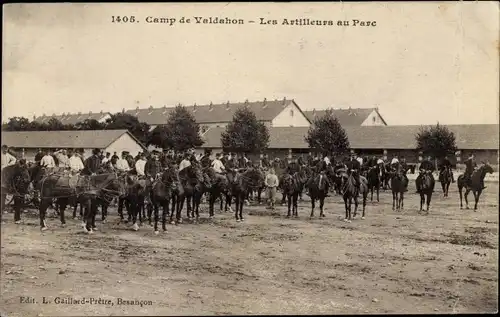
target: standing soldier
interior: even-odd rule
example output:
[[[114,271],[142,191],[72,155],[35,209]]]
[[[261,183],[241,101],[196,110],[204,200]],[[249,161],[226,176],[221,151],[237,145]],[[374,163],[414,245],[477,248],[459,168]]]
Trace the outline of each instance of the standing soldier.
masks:
[[[120,172],[128,172],[130,169],[130,165],[129,165],[127,160],[126,159],[127,155],[125,151],[124,151],[120,154],[122,154],[121,158],[117,160],[116,165],[116,170]]]
[[[95,149],[92,151],[93,155],[86,159],[85,164],[84,162],[85,169],[84,167],[85,174],[92,175],[97,174],[100,168],[101,162],[100,155],[100,151],[99,149]]]
[[[17,160],[16,159],[13,155],[8,152],[8,146],[6,145],[2,145],[2,149],[1,160],[2,158],[1,167],[2,171],[4,167],[8,166],[15,165]]]

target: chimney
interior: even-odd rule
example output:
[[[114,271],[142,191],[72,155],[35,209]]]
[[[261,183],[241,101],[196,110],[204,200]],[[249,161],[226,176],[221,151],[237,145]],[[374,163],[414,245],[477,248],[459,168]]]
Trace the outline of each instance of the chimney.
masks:
[[[248,107],[249,102],[247,98],[245,101],[245,107]]]
[[[89,111],[89,116],[93,115],[92,114],[92,111]]]
[[[44,113],[41,115],[44,117],[47,115]]]
[[[229,110],[230,108],[230,103],[231,102],[227,101],[226,106],[226,110]]]
[[[193,111],[194,113],[197,109],[197,105],[198,104],[194,103],[193,107]]]
[[[57,115],[54,113],[51,115],[54,117]]]
[[[63,111],[62,116],[65,116],[67,114],[64,112]]]
[[[37,116],[33,115],[33,121],[35,121],[36,117]]]
[[[285,106],[286,104],[286,97],[284,97],[283,100],[282,105]]]
[[[167,106],[165,104],[163,107],[163,114],[166,114],[167,110]]]
[[[154,106],[150,105],[148,115],[151,115],[153,112],[153,107]]]
[[[313,117],[316,117],[316,110],[317,109],[313,108]]]
[[[212,111],[213,109],[213,104],[211,100],[209,107],[209,111]]]
[[[263,108],[267,107],[267,98],[264,98],[263,104]]]
[[[137,113],[139,111],[139,107],[137,105],[136,109]]]
[[[125,108],[122,108],[122,113],[125,113]]]
[[[102,115],[103,114],[103,110],[100,110],[100,114]]]

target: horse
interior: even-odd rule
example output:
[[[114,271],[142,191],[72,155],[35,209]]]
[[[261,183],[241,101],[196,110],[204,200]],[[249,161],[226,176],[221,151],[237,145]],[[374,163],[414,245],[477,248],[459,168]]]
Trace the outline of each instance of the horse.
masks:
[[[464,208],[463,207],[462,198],[462,191],[465,186],[465,192],[464,196],[466,204],[466,209],[469,209],[468,202],[467,198],[470,191],[472,191],[475,199],[474,211],[477,211],[477,207],[479,200],[481,194],[483,189],[484,179],[487,173],[493,173],[493,169],[488,163],[483,163],[485,164],[473,171],[469,181],[466,181],[465,176],[463,174],[458,177],[457,183],[460,196],[460,209]]]
[[[28,192],[31,181],[31,177],[30,172],[27,166],[23,164],[17,163],[17,164],[4,167],[1,172],[1,212],[3,212],[5,207],[5,202],[7,194],[11,195],[13,196],[14,218],[15,223],[20,223],[21,217],[21,208],[24,202],[24,198]]]
[[[225,209],[227,212],[228,203],[230,207],[231,202],[231,198],[228,192],[229,181],[226,175],[217,175],[214,170],[210,168],[209,173],[211,176],[211,185],[208,190],[209,200],[208,198],[209,206],[209,217],[212,218],[214,217],[214,208],[215,202],[219,197],[220,201],[220,210],[223,211],[223,201],[222,196],[225,196],[225,203],[226,201]]]
[[[450,168],[446,168],[440,172],[439,176],[439,180],[441,184],[443,192],[444,197],[448,197],[448,193],[450,184],[451,184],[452,172]]]
[[[288,210],[287,217],[290,217],[291,208],[293,209],[292,212],[293,216],[298,217],[298,200],[299,196],[303,189],[304,185],[307,180],[307,176],[304,168],[299,170],[301,171],[295,173],[292,175],[288,174],[284,175],[283,179],[283,183],[282,185],[283,191],[287,198],[288,206]]]
[[[361,219],[365,219],[365,213],[366,203],[368,191],[368,183],[367,179],[363,176],[359,175],[359,186],[357,186],[354,176],[351,174],[347,176],[347,174],[343,174],[343,183],[342,194],[345,206],[346,216],[344,220],[346,222],[351,222],[352,219],[356,217],[359,203],[358,202],[358,196],[361,194],[363,200],[362,203],[362,215]],[[351,211],[352,209],[352,202],[353,198],[355,205],[353,217]]]
[[[242,172],[236,172],[235,178],[230,180],[229,184],[231,196],[235,198],[235,202],[236,206],[235,215],[236,221],[239,222],[244,220],[243,213],[243,207],[244,201],[248,195],[249,191],[253,190],[259,186],[260,186],[259,182],[261,177],[260,172],[255,168],[251,167]]]
[[[393,203],[392,210],[397,210],[399,211],[404,208],[404,193],[407,191],[408,183],[407,179],[403,175],[400,169],[400,166],[398,166],[398,170],[394,172],[395,171],[390,171],[387,175],[392,175],[390,179],[390,188],[392,192],[393,199]]]
[[[325,217],[324,212],[324,202],[326,197],[328,193],[328,175],[325,173],[317,173],[309,179],[307,188],[309,195],[311,199],[311,211],[310,218],[313,218],[316,200],[319,200],[320,213],[320,217]]]
[[[368,182],[367,185],[371,195],[370,201],[373,201],[373,197],[374,191],[375,189],[376,191],[377,202],[379,202],[379,193],[382,182],[381,175],[381,171],[379,166],[373,166],[368,169],[366,177]]]
[[[381,184],[384,190],[391,189],[392,185],[392,183],[390,183],[390,181],[394,175],[394,173],[391,169],[390,163],[383,163],[385,164],[381,164],[381,180],[382,184]]]
[[[181,211],[184,205],[184,201],[186,201],[187,209],[187,216],[189,221],[194,218],[194,212],[191,205],[195,191],[195,187],[198,186],[199,187],[203,181],[202,176],[201,170],[193,165],[191,165],[178,172],[179,185],[178,190],[179,191],[177,204],[176,209],[176,219],[177,223],[182,223]],[[199,218],[199,214],[197,214],[195,221]]]
[[[171,213],[173,214],[173,208],[175,205],[175,201],[172,201],[175,197],[174,192],[178,185],[178,176],[176,172],[174,167],[170,167],[165,170],[158,179],[158,176],[153,182],[150,187],[149,195],[151,203],[149,208],[154,209],[154,230],[155,234],[159,233],[158,229],[159,213],[159,207],[161,204],[162,210],[162,227],[163,231],[167,231],[166,224],[167,215],[169,214],[169,207],[171,200],[172,202],[172,209]]]
[[[419,180],[420,194],[420,207],[419,211],[423,211],[423,207],[424,203],[426,206],[426,210],[428,213],[429,209],[431,200],[433,191],[434,191],[435,183],[434,177],[431,172],[425,172]]]
[[[132,229],[135,231],[139,230],[139,227],[137,223],[137,218],[139,218],[139,221],[142,225],[143,221],[143,211],[145,207],[145,199],[148,193],[147,188],[146,179],[135,174],[130,174],[126,176],[127,192],[127,198],[129,205],[129,210],[131,214],[132,222]],[[149,223],[151,226],[151,219],[149,216]]]

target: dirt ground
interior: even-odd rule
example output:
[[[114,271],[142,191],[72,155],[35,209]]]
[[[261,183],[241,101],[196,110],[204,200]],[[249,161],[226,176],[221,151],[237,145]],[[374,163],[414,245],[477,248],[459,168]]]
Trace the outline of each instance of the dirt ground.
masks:
[[[13,214],[4,214],[1,238],[1,314],[6,316],[91,315],[146,315],[285,314],[442,313],[492,313],[498,311],[498,183],[488,183],[478,211],[459,209],[458,196],[455,183],[449,198],[443,199],[440,191],[436,191],[429,215],[417,213],[419,200],[413,189],[406,195],[405,210],[399,213],[391,210],[392,197],[389,192],[382,193],[380,203],[368,203],[366,220],[357,219],[350,223],[343,222],[344,209],[339,196],[330,197],[326,205],[326,218],[309,220],[310,205],[307,200],[300,203],[298,219],[285,219],[285,206],[272,212],[263,206],[245,207],[246,221],[238,224],[230,213],[218,213],[213,221],[209,221],[205,212],[200,224],[168,225],[168,232],[155,236],[151,227],[144,226],[136,233],[123,224],[117,225],[117,212],[110,209],[110,221],[105,224],[98,223],[99,231],[93,235],[82,234],[78,220],[69,220],[67,228],[60,228],[58,219],[49,219],[50,230],[41,234],[35,212],[23,213],[23,224],[14,225]],[[84,298],[111,300],[109,304],[56,304],[58,298],[77,300]],[[21,303],[21,296],[32,298],[36,303]],[[138,302],[118,303],[119,298]]]

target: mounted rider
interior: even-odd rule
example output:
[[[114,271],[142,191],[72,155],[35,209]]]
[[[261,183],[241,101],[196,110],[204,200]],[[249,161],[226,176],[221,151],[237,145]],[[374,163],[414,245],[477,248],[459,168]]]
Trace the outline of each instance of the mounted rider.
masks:
[[[351,174],[354,178],[356,186],[359,187],[361,182],[360,181],[360,171],[361,167],[360,162],[361,161],[357,160],[357,156],[355,152],[353,152],[352,151],[350,160],[346,162],[347,170],[348,175],[351,176]]]
[[[455,182],[453,173],[452,169],[452,165],[448,157],[448,155],[446,155],[442,160],[439,166],[439,171],[441,176],[443,172],[447,170],[450,172],[452,184],[453,183]]]
[[[4,167],[8,166],[15,165],[17,160],[13,155],[9,153],[9,149],[7,145],[2,145],[1,164],[1,169],[3,170]]]
[[[144,168],[144,174],[149,181],[149,184],[152,184],[154,180],[161,176],[162,172],[164,169],[160,160],[159,159],[159,152],[155,150],[152,153],[151,158],[145,163]]]
[[[471,153],[468,159],[464,161],[464,163],[466,167],[464,174],[464,178],[465,184],[469,185],[470,186],[472,182],[472,176],[473,172],[477,169],[478,166],[475,157],[474,153]],[[482,189],[485,189],[484,183],[482,184],[481,185]]]
[[[434,170],[434,165],[431,161],[431,157],[429,155],[427,158],[423,159],[420,165],[419,170],[419,174],[416,179],[415,181],[417,190],[417,193],[420,193],[421,182],[423,177],[424,173],[432,173]]]
[[[209,149],[205,149],[204,153],[200,160],[201,165],[203,169],[208,169],[211,165],[212,161],[211,161],[210,157],[212,153],[213,152]]]
[[[300,167],[295,156],[293,156],[291,161],[288,165],[286,171],[290,176],[292,176],[296,173],[299,172],[300,168]]]

